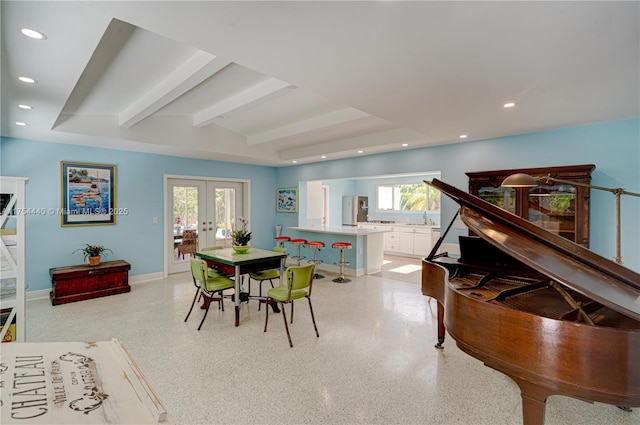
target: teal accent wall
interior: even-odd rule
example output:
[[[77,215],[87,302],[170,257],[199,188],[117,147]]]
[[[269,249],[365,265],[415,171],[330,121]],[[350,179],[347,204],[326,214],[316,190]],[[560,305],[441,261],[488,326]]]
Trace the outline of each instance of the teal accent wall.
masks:
[[[272,247],[276,223],[286,227],[298,225],[298,213],[275,213],[275,189],[279,187],[296,187],[301,181],[339,179],[396,174],[441,171],[441,180],[466,191],[468,182],[465,172],[495,169],[570,165],[596,163],[592,183],[603,187],[623,187],[632,192],[640,192],[640,119],[622,121],[427,148],[402,150],[390,153],[277,168],[87,147],[10,138],[0,138],[0,175],[28,177],[27,194],[27,208],[60,208],[60,161],[70,161],[115,164],[117,168],[117,206],[130,209],[128,215],[118,217],[117,224],[110,226],[60,227],[60,216],[27,215],[27,279],[30,291],[50,288],[48,268],[81,263],[82,255],[71,253],[85,243],[102,244],[114,250],[112,257],[125,259],[132,264],[131,276],[163,272],[163,256],[163,178],[165,174],[190,176],[251,179],[251,228],[254,233],[254,245],[263,248]],[[615,254],[615,237],[614,196],[607,192],[592,190],[591,213],[591,250],[611,260]],[[640,272],[640,198],[627,196],[622,198],[622,253],[625,266]],[[453,201],[442,199],[442,227],[446,226],[458,207]],[[358,189],[355,182],[342,182],[343,190]],[[460,231],[452,230],[447,242],[455,242]],[[341,208],[341,193],[339,199],[331,198],[331,206]],[[159,217],[159,224],[152,224],[152,217]]]

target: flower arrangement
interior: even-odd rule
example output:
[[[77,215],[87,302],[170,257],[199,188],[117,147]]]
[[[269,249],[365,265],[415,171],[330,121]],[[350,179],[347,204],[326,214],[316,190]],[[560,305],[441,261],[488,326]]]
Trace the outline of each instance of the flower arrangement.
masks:
[[[250,241],[252,236],[251,232],[247,231],[248,219],[243,217],[239,217],[239,221],[241,225],[241,229],[234,230],[232,233],[232,244],[235,246],[244,246],[248,245]]]
[[[80,251],[83,253],[85,262],[89,257],[96,257],[104,255],[105,257],[108,253],[112,253],[112,250],[104,247],[105,246],[97,245],[85,244],[85,246],[74,251],[75,252]]]

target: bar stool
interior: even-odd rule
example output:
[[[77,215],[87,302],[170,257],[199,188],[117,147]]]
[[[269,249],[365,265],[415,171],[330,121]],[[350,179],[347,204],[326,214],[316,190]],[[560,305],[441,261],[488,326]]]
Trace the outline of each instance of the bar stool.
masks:
[[[284,248],[284,243],[290,241],[290,237],[286,236],[278,236],[274,238],[277,247],[278,246]]]
[[[317,272],[317,265],[323,263],[323,261],[317,258],[317,252],[322,250],[325,246],[324,242],[318,241],[306,242],[306,246],[313,248],[314,252],[313,255],[313,259],[308,261],[310,263],[314,263],[316,267],[315,266],[315,270],[314,279],[321,279],[325,277]]]
[[[300,250],[302,245],[306,245],[307,241],[306,239],[290,239],[289,243],[293,245],[297,246],[297,256],[295,256],[289,257],[292,259],[296,261],[296,265],[300,267],[300,260],[307,258],[303,256],[301,256],[301,252]]]
[[[332,248],[336,249],[340,249],[340,258],[339,262],[333,263],[340,266],[340,272],[338,277],[332,280],[333,282],[342,283],[347,283],[351,281],[350,279],[344,277],[344,265],[350,265],[350,262],[345,262],[344,257],[344,249],[352,249],[352,244],[347,242],[336,242],[332,244]]]

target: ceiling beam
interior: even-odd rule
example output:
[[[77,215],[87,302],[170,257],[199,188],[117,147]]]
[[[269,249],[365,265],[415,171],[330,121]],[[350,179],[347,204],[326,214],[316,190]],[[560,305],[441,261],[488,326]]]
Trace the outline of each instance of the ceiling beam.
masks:
[[[340,139],[308,146],[289,149],[280,152],[280,159],[284,161],[297,160],[308,158],[319,157],[322,155],[327,155],[332,159],[332,154],[341,157],[347,152],[349,157],[355,155],[355,151],[359,149],[364,149],[366,154],[374,153],[377,148],[385,146],[398,145],[403,142],[424,144],[427,140],[423,134],[408,129],[400,128],[396,128],[378,132]]]
[[[352,108],[345,108],[297,122],[252,135],[247,138],[247,145],[251,146],[269,142],[275,140],[319,130],[341,124],[370,116],[369,114]]]
[[[290,86],[290,84],[273,78],[268,79],[249,88],[233,96],[227,98],[195,114],[193,118],[193,125],[196,127],[203,127],[212,123],[217,117],[222,116],[240,108],[248,105],[281,90]]]
[[[198,51],[188,60],[176,69],[151,90],[119,114],[119,126],[129,128],[164,107],[231,63],[230,61],[222,60],[211,54],[202,51]]]

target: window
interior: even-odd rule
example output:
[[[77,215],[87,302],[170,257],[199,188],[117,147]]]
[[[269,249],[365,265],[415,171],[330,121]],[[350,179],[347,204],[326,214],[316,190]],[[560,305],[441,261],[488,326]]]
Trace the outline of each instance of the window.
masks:
[[[377,185],[377,211],[383,211],[403,212],[412,211],[440,211],[440,191],[423,183],[412,183],[408,184],[391,184]]]

